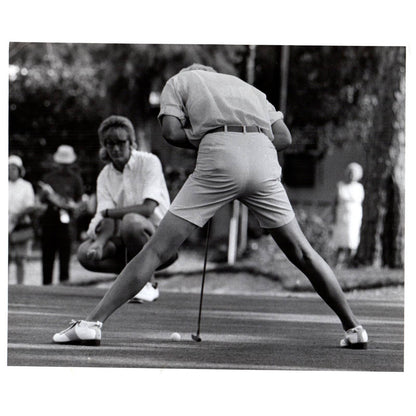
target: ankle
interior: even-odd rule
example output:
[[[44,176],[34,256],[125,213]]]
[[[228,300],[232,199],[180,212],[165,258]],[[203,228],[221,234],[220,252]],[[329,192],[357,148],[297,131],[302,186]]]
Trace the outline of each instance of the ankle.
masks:
[[[104,321],[105,320],[100,319],[96,316],[89,316],[85,318],[84,321],[88,323],[98,323],[102,325]]]
[[[342,324],[344,330],[346,331],[357,327],[362,325],[359,322],[354,320],[355,321],[349,321]]]
[[[344,327],[344,331],[347,332],[347,331],[363,329],[363,326],[360,324],[356,325],[347,327],[349,328]]]

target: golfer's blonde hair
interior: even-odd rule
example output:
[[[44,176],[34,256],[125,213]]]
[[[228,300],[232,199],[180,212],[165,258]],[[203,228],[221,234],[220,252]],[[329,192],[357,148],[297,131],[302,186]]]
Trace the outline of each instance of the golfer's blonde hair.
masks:
[[[211,72],[217,72],[214,68],[202,64],[196,63],[182,69],[179,73],[195,70],[201,70]]]
[[[350,171],[353,173],[353,177],[355,181],[359,181],[362,178],[363,174],[363,169],[361,165],[355,162],[353,162],[349,164],[346,169],[347,172]]]

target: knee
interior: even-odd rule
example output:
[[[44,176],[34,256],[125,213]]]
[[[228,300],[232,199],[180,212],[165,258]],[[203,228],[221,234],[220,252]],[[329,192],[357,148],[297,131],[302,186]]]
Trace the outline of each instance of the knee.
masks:
[[[141,238],[147,236],[145,237],[149,237],[154,233],[154,228],[150,221],[145,217],[140,214],[131,213],[124,215],[121,225],[121,234],[123,239],[128,238],[133,238],[137,236]]]
[[[121,225],[123,227],[134,226],[141,225],[139,226],[143,226],[149,221],[147,218],[140,214],[134,213],[129,213],[125,215],[124,214]]]
[[[302,244],[298,243],[295,243],[286,248],[285,253],[289,259],[296,264],[302,263],[303,264],[311,264],[313,261],[316,254],[315,250],[309,245]]]
[[[90,263],[87,257],[87,252],[89,247],[91,243],[88,239],[87,241],[86,241],[80,245],[77,251],[77,258],[80,264],[85,267],[86,267],[86,269],[89,264]]]

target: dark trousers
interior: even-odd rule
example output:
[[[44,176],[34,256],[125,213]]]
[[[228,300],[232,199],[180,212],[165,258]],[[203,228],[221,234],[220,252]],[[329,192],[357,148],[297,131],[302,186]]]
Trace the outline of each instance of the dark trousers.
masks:
[[[61,283],[69,280],[69,266],[70,262],[72,238],[70,226],[69,224],[64,224],[57,222],[54,224],[45,224],[42,228],[41,247],[42,245],[42,262],[43,284],[46,285],[50,285],[53,280],[53,271],[56,252],[59,254],[59,280]]]

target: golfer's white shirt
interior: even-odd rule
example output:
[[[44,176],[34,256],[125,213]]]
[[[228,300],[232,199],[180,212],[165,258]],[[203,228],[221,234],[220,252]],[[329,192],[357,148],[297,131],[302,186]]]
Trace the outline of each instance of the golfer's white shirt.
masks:
[[[161,220],[168,210],[170,203],[169,195],[164,177],[161,163],[157,156],[153,154],[141,151],[133,150],[130,159],[121,172],[114,168],[112,163],[107,164],[102,170],[97,179],[97,213],[92,220],[90,224],[89,231],[94,229],[102,219],[101,215],[99,214],[102,210],[129,206],[141,204],[147,199],[155,200],[158,204],[149,219],[157,227]]]
[[[169,79],[161,93],[159,119],[166,115],[174,116],[180,120],[190,141],[195,144],[210,130],[225,125],[260,126],[272,142],[274,138],[271,126],[275,121],[283,120],[283,113],[276,111],[275,107],[268,101],[266,95],[255,87],[232,75],[200,70],[192,70],[179,73]]]

